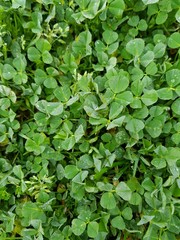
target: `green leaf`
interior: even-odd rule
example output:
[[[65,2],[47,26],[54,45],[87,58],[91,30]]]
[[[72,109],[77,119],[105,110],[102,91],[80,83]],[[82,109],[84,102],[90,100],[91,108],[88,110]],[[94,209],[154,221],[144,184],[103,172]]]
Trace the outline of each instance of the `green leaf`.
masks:
[[[122,217],[120,216],[116,216],[118,217],[113,218],[111,221],[112,226],[115,228],[119,229],[120,230],[124,230],[126,228],[125,223]]]
[[[94,165],[93,161],[91,156],[87,154],[85,154],[80,157],[78,162],[77,163],[77,167],[80,169],[88,169],[93,167]]]
[[[167,46],[163,43],[160,42],[156,44],[153,50],[155,58],[162,58],[165,53],[166,47]]]
[[[118,38],[118,34],[116,32],[109,30],[105,30],[102,35],[103,35],[103,38],[107,45],[109,45],[115,42]]]
[[[129,91],[125,91],[125,92],[118,94],[117,94],[116,98],[115,98],[120,105],[125,106],[131,103],[132,101],[133,103],[133,96],[131,92]]]
[[[119,93],[124,91],[128,86],[129,85],[129,81],[128,77],[124,75],[123,77],[123,71],[120,71],[118,75],[116,76],[111,76],[113,77],[109,80],[108,81],[109,86],[111,90],[115,93]]]
[[[54,91],[54,94],[55,96],[59,101],[66,102],[70,99],[71,95],[71,90],[70,90],[68,85],[65,85],[61,87],[57,87]]]
[[[162,132],[163,123],[159,120],[155,118],[154,119],[148,122],[145,126],[146,131],[147,131],[152,138],[157,138]]]
[[[116,127],[121,127],[124,121],[125,117],[126,116],[122,116],[118,118],[113,120],[113,121],[108,124],[107,129],[108,130],[109,130]]]
[[[112,104],[110,106],[109,119],[111,120],[115,118],[122,112],[123,108],[124,107],[120,106],[117,102],[112,102]]]
[[[134,119],[130,119],[126,125],[126,126],[125,128],[130,132],[138,133],[140,131],[144,128],[144,124],[143,121],[139,120],[140,119],[136,119],[132,118]]]
[[[166,21],[168,17],[168,13],[165,11],[162,11],[158,12],[158,13],[156,17],[156,24],[158,25],[162,24]]]
[[[109,192],[104,192],[106,193],[103,193],[102,197],[101,195],[100,203],[103,208],[110,209],[114,209],[116,206],[116,201],[114,196],[113,193]]]
[[[169,88],[162,88],[158,90],[157,91],[158,97],[163,100],[168,100],[172,99],[173,95],[173,91]]]
[[[0,94],[1,96],[5,96],[9,98],[13,103],[15,103],[17,99],[16,96],[16,94],[11,90],[12,89],[8,87],[3,85],[0,85]]]
[[[144,49],[145,43],[144,45],[144,40],[140,38],[136,38],[136,39],[131,40],[127,43],[126,48],[127,51],[134,56],[140,56],[142,53]]]
[[[16,9],[20,7],[25,8],[26,2],[26,0],[12,0],[12,8]]]
[[[13,64],[17,71],[21,72],[25,71],[27,64],[26,58],[22,55],[19,56],[15,58],[14,57]]]
[[[51,64],[53,60],[52,56],[48,51],[44,51],[42,54],[42,58],[43,62],[47,64]]]
[[[62,103],[58,102],[48,102],[45,100],[41,100],[39,101],[35,104],[35,105],[38,110],[44,113],[49,114],[53,116],[55,116],[60,115],[63,111],[63,107]]]
[[[120,18],[122,15],[125,8],[125,5],[124,0],[112,0],[114,1],[110,1],[112,2],[110,3],[108,8],[111,14],[115,17]]]
[[[172,107],[173,112],[178,115],[180,115],[180,100],[178,97],[173,103],[171,107]]]
[[[180,84],[180,70],[178,69],[172,69],[166,72],[166,80],[168,84],[171,88],[173,88],[179,84]]]
[[[65,168],[65,173],[64,171],[65,176],[67,179],[71,179],[76,176],[79,171],[79,169],[74,165],[67,165]]]
[[[150,224],[147,231],[146,232],[143,238],[143,240],[159,240],[159,235],[158,237],[157,229],[154,225]]]
[[[130,201],[132,194],[131,190],[125,182],[121,182],[117,185],[116,190],[117,195],[119,195],[122,199],[126,201]]]
[[[46,221],[46,216],[42,209],[38,207],[36,203],[31,202],[27,202],[23,204],[22,209],[22,214],[21,212],[23,219],[24,217],[24,222],[25,226],[29,226],[31,221],[34,220],[39,220],[43,223],[47,222]]]
[[[91,55],[92,50],[91,49],[90,44],[92,40],[92,36],[89,30],[87,30],[85,31],[80,33],[76,39],[72,44],[72,49],[76,56],[84,57],[90,55]]]
[[[16,74],[16,70],[9,64],[4,64],[3,69],[2,75],[4,79],[9,80],[13,78]]]
[[[72,229],[73,233],[77,236],[79,236],[85,231],[86,225],[86,224],[83,220],[79,219],[73,219],[72,222]]]
[[[151,51],[146,52],[144,55],[143,54],[140,58],[140,62],[142,66],[147,67],[147,65],[153,61],[154,59],[154,53]]]
[[[76,142],[75,138],[76,137],[72,136],[66,139],[62,142],[62,147],[63,149],[68,151],[72,149],[74,146]]]
[[[88,237],[92,238],[96,238],[96,237],[98,234],[99,228],[99,224],[97,222],[93,221],[91,222],[89,222],[87,229],[87,231]]]
[[[152,165],[156,167],[156,169],[161,169],[166,167],[166,160],[163,158],[154,158],[151,162]]]
[[[81,139],[84,134],[84,129],[82,123],[76,130],[74,134],[76,143]]]
[[[143,215],[141,219],[137,224],[138,226],[143,225],[151,221],[155,216],[153,215],[154,216],[148,215]]]
[[[42,38],[41,38],[37,40],[36,45],[37,49],[42,53],[44,53],[46,51],[50,51],[51,47],[51,45],[46,39]]]
[[[153,4],[159,2],[159,0],[142,0],[145,5]]]
[[[147,106],[153,105],[156,101],[157,103],[158,97],[158,96],[157,92],[153,89],[152,90],[148,90],[142,95],[141,99],[143,103]]]
[[[88,8],[82,11],[82,14],[85,18],[92,19],[97,15],[99,6],[100,4],[100,0],[91,0],[88,6]]]
[[[40,60],[41,56],[41,54],[37,48],[33,47],[29,47],[27,51],[28,59],[33,62],[38,62]]]
[[[85,9],[88,5],[90,1],[91,0],[82,0],[84,1],[80,0],[75,0],[75,2],[79,5],[81,9]]]
[[[172,34],[171,35],[168,40],[168,46],[173,49],[178,48],[180,47],[180,33],[178,32],[176,32]]]
[[[180,9],[176,12],[175,17],[178,23],[179,22],[180,24]]]
[[[129,207],[125,207],[127,208],[123,209],[122,214],[123,218],[127,220],[131,220],[133,216],[132,211],[133,210]]]
[[[141,194],[139,194],[136,192],[134,192],[134,194],[133,192],[130,200],[129,203],[133,205],[137,205],[136,206],[141,204],[142,203],[142,199],[140,195]]]

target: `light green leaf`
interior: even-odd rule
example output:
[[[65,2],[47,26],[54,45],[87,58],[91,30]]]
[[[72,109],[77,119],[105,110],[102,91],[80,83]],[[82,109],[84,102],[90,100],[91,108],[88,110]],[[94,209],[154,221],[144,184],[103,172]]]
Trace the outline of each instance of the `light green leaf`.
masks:
[[[62,147],[63,149],[68,151],[72,149],[74,147],[75,143],[76,143],[75,138],[76,137],[72,136],[66,139],[62,142]]]
[[[115,228],[119,229],[120,230],[124,230],[126,228],[125,223],[122,217],[120,216],[116,216],[118,217],[113,218],[111,221],[112,226]]]
[[[120,105],[125,106],[131,103],[132,101],[133,103],[133,96],[131,92],[129,91],[125,91],[125,92],[118,94],[117,94],[116,98],[115,98]]]
[[[37,40],[36,45],[37,49],[42,53],[46,51],[50,51],[51,47],[51,45],[46,39],[42,38],[41,38]]]
[[[162,132],[163,123],[159,120],[155,118],[154,119],[147,123],[145,126],[146,131],[147,131],[152,138],[157,138]]]
[[[101,197],[100,203],[103,208],[110,209],[114,209],[116,206],[116,201],[114,196],[113,193],[109,192],[105,192]]]
[[[138,38],[131,40],[127,43],[126,48],[127,51],[134,56],[140,56],[142,53],[144,49],[145,44],[143,39],[139,38]]]
[[[158,97],[158,96],[157,92],[153,89],[151,90],[149,90],[144,93],[141,98],[142,102],[147,106],[153,105],[156,101],[157,103]]]
[[[180,115],[180,98],[178,98],[173,102],[172,107],[172,109],[175,114]]]
[[[164,53],[165,55],[166,45],[164,43],[160,42],[156,44],[153,50],[155,58],[159,58],[163,57]]]
[[[85,231],[86,225],[86,224],[83,220],[79,219],[73,219],[72,222],[72,229],[73,233],[77,236],[79,236]]]
[[[107,129],[108,130],[109,130],[116,127],[121,127],[122,123],[123,124],[125,117],[126,116],[122,116],[118,118],[113,120],[113,121],[108,124]]]
[[[115,32],[111,30],[105,30],[102,35],[103,35],[103,38],[107,45],[109,45],[116,41],[118,39],[118,35],[117,32]]]
[[[142,66],[147,67],[147,65],[153,61],[154,59],[154,53],[151,51],[146,52],[144,55],[143,54],[140,58],[140,62]]]
[[[116,190],[116,192],[122,199],[126,201],[130,201],[132,195],[132,191],[131,190],[125,182],[121,182],[117,185]]]
[[[100,0],[91,0],[88,6],[88,8],[82,11],[82,14],[85,18],[92,19],[97,15],[99,6],[100,4]]]
[[[13,78],[16,74],[17,73],[15,69],[9,64],[6,64],[3,66],[3,70],[2,75],[4,79],[9,80]]]
[[[20,7],[25,8],[26,4],[26,0],[12,0],[12,8],[16,9]]]
[[[157,91],[158,97],[163,100],[168,100],[172,99],[173,95],[173,91],[169,88],[162,88],[158,90]]]
[[[27,64],[26,57],[25,59],[24,55],[19,55],[18,57],[14,58],[13,63],[13,64],[16,69],[16,70],[21,72],[25,71]]]
[[[156,169],[161,169],[166,167],[166,160],[163,158],[154,158],[151,162],[152,165],[156,167]]]
[[[180,46],[180,33],[179,32],[175,32],[172,34],[171,35],[168,40],[168,46],[173,49],[175,48],[179,48]]]
[[[28,59],[33,62],[38,62],[40,60],[41,56],[41,54],[38,49],[34,47],[30,47],[30,49],[29,47],[27,51]]]
[[[108,8],[111,14],[115,17],[120,18],[122,15],[125,8],[125,5],[124,0],[112,0],[114,1],[110,1],[112,2],[110,3]]]
[[[141,204],[142,203],[142,199],[139,193],[135,192],[133,192],[130,200],[129,203],[136,206]]]
[[[67,165],[65,168],[64,174],[67,179],[72,179],[78,174],[79,170],[75,165]]]
[[[48,102],[45,100],[41,100],[39,101],[35,104],[35,105],[38,110],[44,113],[49,114],[53,116],[55,116],[60,115],[63,111],[63,107],[62,103],[58,102]]]
[[[74,134],[76,143],[81,139],[84,134],[84,129],[82,123],[76,130]]]
[[[87,230],[88,237],[93,238],[95,238],[97,236],[99,229],[99,224],[97,222],[93,221],[94,222],[90,222],[88,225]]]
[[[159,0],[142,0],[145,5],[153,4],[159,2]]]
[[[143,225],[151,221],[155,216],[153,215],[154,216],[148,215],[143,215],[141,219],[137,224],[138,226]]]
[[[171,88],[173,88],[179,84],[180,84],[180,70],[178,69],[172,69],[166,72],[166,80],[168,84]]]
[[[53,60],[52,56],[48,51],[44,51],[42,54],[42,58],[43,62],[47,64],[51,64]]]
[[[123,209],[122,214],[123,218],[127,220],[131,220],[133,216],[132,211],[133,210],[129,207],[125,207],[127,208]]]
[[[142,120],[137,119],[133,118],[134,119],[130,119],[126,125],[126,126],[125,128],[130,132],[138,133],[140,131],[144,128],[144,124]]]
[[[123,73],[121,76],[121,72],[116,76],[111,76],[113,77],[109,80],[108,81],[109,86],[111,90],[115,93],[119,93],[124,91],[128,86],[129,85],[129,81],[128,77],[124,75],[123,77]]]
[[[73,43],[72,44],[72,49],[76,56],[84,57],[90,55],[91,55],[92,50],[91,49],[90,44],[92,40],[92,36],[90,32],[88,31],[90,30],[86,30],[86,31],[80,33]]]
[[[179,8],[175,15],[175,17],[178,23],[179,22],[180,24],[180,10]]]
[[[122,112],[123,108],[123,106],[121,106],[116,102],[112,102],[110,106],[109,119],[111,120],[115,118]]]

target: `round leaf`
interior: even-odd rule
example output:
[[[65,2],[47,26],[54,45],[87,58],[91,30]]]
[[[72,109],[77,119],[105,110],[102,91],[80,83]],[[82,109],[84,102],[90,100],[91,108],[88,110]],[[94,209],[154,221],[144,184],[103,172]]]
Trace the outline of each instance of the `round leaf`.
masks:
[[[87,229],[87,233],[90,238],[95,238],[97,236],[99,228],[99,224],[97,222],[93,221],[94,222],[90,222],[88,225]]]
[[[175,100],[172,105],[172,109],[175,114],[180,115],[180,99],[179,98]]]
[[[105,30],[103,33],[103,38],[107,45],[108,45],[114,42],[118,39],[118,36],[117,32],[115,32],[111,30]]]
[[[124,76],[120,74],[116,76],[112,76],[112,78],[108,81],[110,89],[115,93],[119,93],[123,91],[127,88],[129,84],[129,80],[127,76]]]
[[[79,219],[73,219],[72,222],[72,229],[73,233],[77,236],[79,236],[85,231],[86,225],[86,224],[83,220]]]
[[[132,195],[132,191],[131,190],[125,182],[121,182],[117,185],[116,190],[116,192],[120,197],[126,201],[129,201],[130,200]]]
[[[131,40],[127,43],[126,48],[127,51],[134,56],[140,56],[142,53],[144,49],[144,40],[140,38],[136,38],[136,39]]]
[[[144,128],[144,124],[143,121],[142,121],[138,119],[132,119],[127,122],[129,123],[127,123],[125,128],[130,132],[132,132],[136,133],[140,131]]]
[[[116,216],[118,217],[113,218],[111,222],[112,226],[115,228],[119,229],[120,230],[124,230],[126,228],[125,223],[122,217],[120,216]]]
[[[168,46],[173,49],[175,48],[179,48],[180,46],[180,33],[178,32],[173,33],[169,38],[168,41]]]
[[[113,193],[109,192],[105,192],[107,193],[103,193],[103,195],[101,197],[100,203],[103,208],[110,209],[114,209],[116,206],[116,201],[114,196]]]
[[[9,80],[13,78],[16,74],[16,70],[9,64],[5,64],[3,67],[3,70],[2,75],[4,79]]]
[[[30,47],[30,49],[29,47],[27,51],[28,59],[33,62],[38,62],[40,60],[41,56],[41,55],[39,51],[39,50],[34,47]]]
[[[158,95],[156,91],[152,89],[153,90],[149,90],[144,93],[141,98],[142,102],[147,106],[149,106],[155,103],[155,101],[156,103],[158,99]]]

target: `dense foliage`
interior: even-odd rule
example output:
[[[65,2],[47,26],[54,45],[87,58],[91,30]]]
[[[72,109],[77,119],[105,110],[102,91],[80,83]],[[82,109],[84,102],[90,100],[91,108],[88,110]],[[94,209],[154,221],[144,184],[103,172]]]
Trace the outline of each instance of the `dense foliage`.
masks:
[[[0,0],[0,207],[0,239],[46,240],[83,239],[103,240],[107,239],[146,240],[172,240],[179,239],[180,227],[180,135],[180,8],[180,0],[30,0]]]

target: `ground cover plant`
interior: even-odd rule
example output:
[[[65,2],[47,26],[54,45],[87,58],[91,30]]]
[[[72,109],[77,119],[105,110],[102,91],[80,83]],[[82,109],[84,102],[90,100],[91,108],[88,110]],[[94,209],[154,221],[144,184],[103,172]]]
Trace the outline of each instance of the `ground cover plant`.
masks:
[[[34,240],[66,240],[87,239],[103,240],[107,239],[128,240],[173,240],[180,239],[180,128],[180,12],[180,0],[20,0],[0,0],[0,207],[0,240],[11,239]]]

